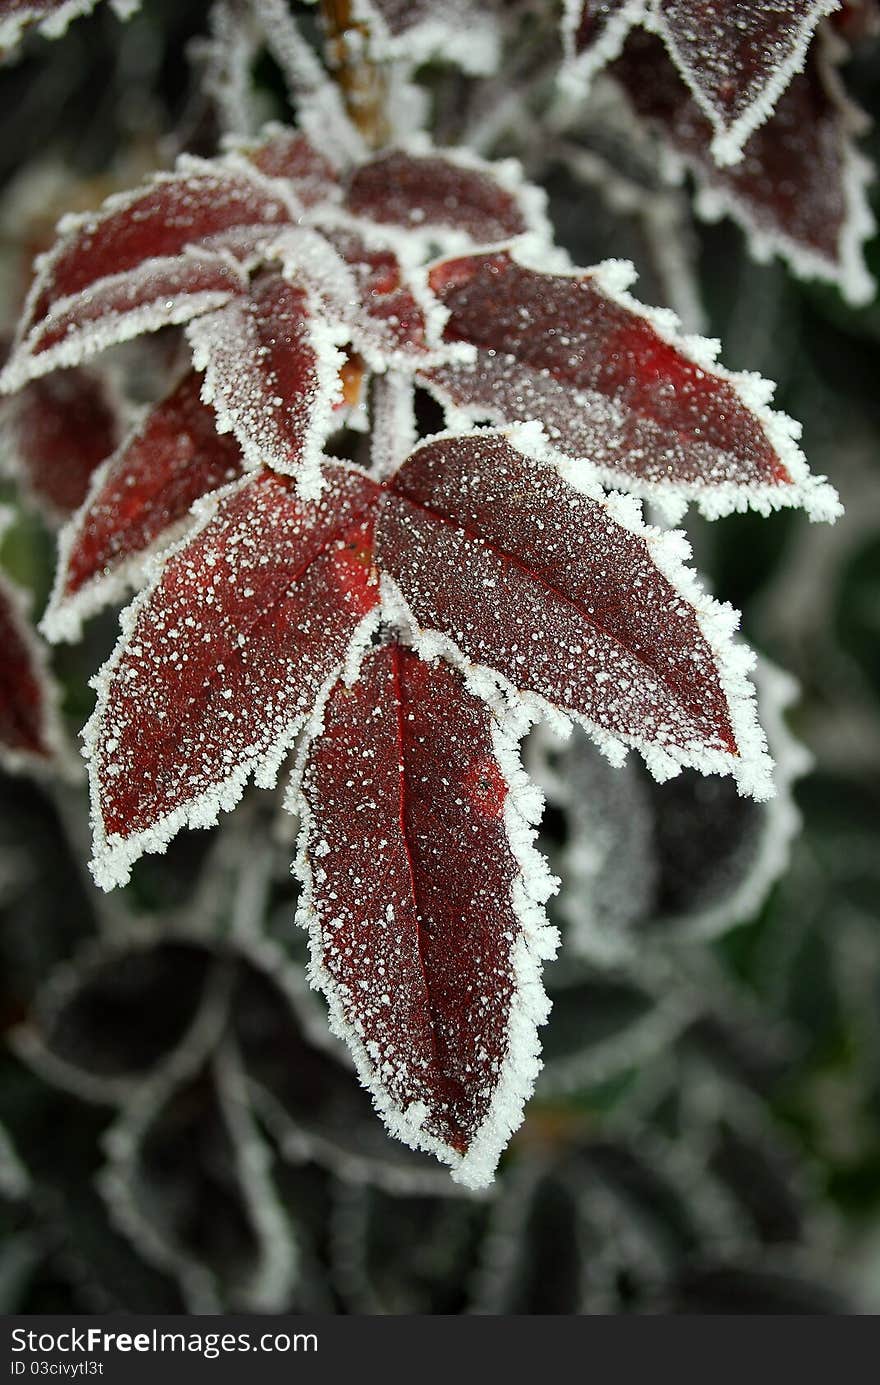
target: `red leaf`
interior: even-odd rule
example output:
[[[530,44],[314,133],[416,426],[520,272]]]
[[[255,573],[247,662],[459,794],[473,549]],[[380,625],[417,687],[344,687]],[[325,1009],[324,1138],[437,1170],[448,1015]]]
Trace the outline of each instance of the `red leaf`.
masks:
[[[77,638],[82,619],[117,597],[126,586],[143,576],[146,556],[172,541],[196,500],[240,476],[243,468],[240,450],[234,438],[217,434],[214,412],[200,401],[200,377],[191,371],[163,401],[156,405],[110,461],[94,487],[88,501],[63,536],[55,593],[41,627],[51,638]]]
[[[353,686],[336,683],[323,713],[323,730],[309,743],[302,787],[303,828],[299,868],[307,891],[300,918],[312,931],[312,978],[327,995],[334,1027],[349,1042],[362,1078],[391,1132],[453,1165],[457,1179],[476,1187],[489,1182],[500,1152],[518,1121],[538,1067],[535,1025],[545,1020],[547,1007],[540,988],[539,960],[555,951],[555,932],[546,927],[540,907],[552,885],[538,860],[530,860],[529,896],[510,832],[519,832],[521,850],[534,857],[528,845],[532,833],[517,811],[522,775],[512,744],[483,700],[466,689],[460,675],[441,663],[428,664],[396,643],[369,653]]]
[[[594,74],[619,53],[629,29],[643,17],[646,0],[581,0],[580,5],[574,0],[565,4],[563,18],[563,41],[570,61],[566,74],[570,85],[575,89],[591,79]]]
[[[16,471],[20,473],[24,485],[46,506],[52,516],[68,516],[83,503],[94,470],[115,449],[119,434],[119,419],[103,379],[96,373],[77,367],[30,383],[4,407],[3,435]]]
[[[832,14],[831,22],[848,43],[858,43],[875,36],[880,30],[880,5],[877,0],[842,0],[841,8]]]
[[[54,689],[48,679],[45,657],[24,615],[21,596],[4,578],[0,577],[0,648],[4,652],[0,661],[0,760],[5,768],[15,771],[49,764],[59,754],[59,734],[56,723]]]
[[[501,36],[501,22],[506,6],[505,0],[412,0],[358,0],[357,17],[364,28],[364,36],[374,59],[379,62],[399,60],[411,65],[438,58],[455,64],[466,72],[478,75],[491,73],[497,69]]]
[[[380,568],[394,579],[404,602],[399,617],[432,634],[427,649],[447,649],[449,640],[469,661],[494,671],[521,693],[536,695],[579,719],[600,738],[637,746],[663,778],[683,764],[737,777],[742,790],[766,797],[768,768],[740,653],[728,645],[737,614],[710,602],[684,566],[682,538],[643,527],[636,502],[576,490],[554,467],[531,455],[531,429],[510,434],[487,432],[429,441],[418,448],[391,481],[377,520],[376,549]],[[388,591],[389,611],[395,609],[395,593]]]
[[[316,277],[314,287],[326,305],[328,314],[345,325],[356,348],[366,356],[377,369],[384,369],[390,361],[412,363],[414,358],[427,357],[430,336],[432,344],[440,343],[441,319],[429,322],[425,303],[420,301],[394,250],[383,244],[369,241],[356,232],[330,225],[321,228],[322,237],[328,241],[349,271],[339,282],[329,266],[327,275]],[[295,254],[290,265],[296,265]]]
[[[836,8],[839,0],[777,0],[769,5],[765,0],[703,0],[654,0],[656,26],[696,101],[713,126],[712,154],[717,163],[736,163],[748,138],[769,116],[794,75],[802,68],[808,44],[820,19]]]
[[[341,197],[340,181],[336,169],[303,132],[280,126],[269,128],[266,137],[255,143],[237,147],[266,177],[283,179],[289,184],[299,201],[307,208],[336,201]]]
[[[499,168],[476,160],[464,162],[450,156],[410,154],[399,150],[379,155],[355,170],[348,185],[347,204],[351,212],[382,224],[397,225],[429,236],[452,231],[460,242],[464,235],[479,243],[503,239],[530,229],[533,218],[522,203],[522,188],[499,182]]]
[[[770,119],[747,141],[742,162],[731,168],[717,169],[710,152],[712,127],[691,96],[657,38],[634,31],[612,71],[638,115],[648,122],[696,177],[702,189],[697,205],[705,216],[730,215],[745,229],[759,254],[780,253],[797,274],[834,281],[853,304],[867,302],[876,289],[864,263],[861,244],[874,227],[864,190],[871,169],[853,148],[852,137],[863,129],[862,115],[845,100],[829,54],[819,42],[813,45],[806,70],[791,81]]]
[[[622,291],[620,266],[554,276],[527,267],[506,251],[440,262],[430,274],[431,285],[450,312],[445,336],[473,343],[478,349],[476,364],[445,366],[425,374],[425,382],[439,398],[473,419],[486,418],[498,423],[541,420],[554,447],[579,461],[605,484],[629,490],[662,503],[675,518],[691,500],[712,517],[749,506],[764,511],[782,505],[803,505],[814,518],[833,518],[840,510],[832,490],[810,475],[794,443],[795,425],[765,407],[766,394],[756,377],[734,377],[713,363],[709,345],[676,334],[671,316],[650,312]]]
[[[329,464],[321,502],[304,507],[287,481],[265,470],[203,505],[200,527],[168,556],[152,585],[125,613],[119,647],[99,677],[97,708],[87,731],[95,824],[95,878],[106,888],[126,880],[133,861],[145,851],[160,850],[182,825],[206,826],[237,801],[251,772],[264,787],[270,784],[326,680],[337,675],[358,630],[377,605],[377,588],[372,566],[372,509],[377,488],[363,473]]]
[[[213,403],[221,428],[233,430],[249,467],[268,465],[281,472],[298,475],[301,493],[314,497],[320,485],[319,465],[322,445],[332,426],[333,404],[342,396],[339,374],[345,358],[331,343],[325,323],[315,314],[308,290],[273,272],[265,272],[252,282],[250,294],[189,324],[188,333],[196,368],[205,372],[203,397]]]
[[[7,375],[10,387],[60,364],[75,364],[83,355],[134,334],[184,320],[241,290],[241,284],[232,255],[249,256],[295,214],[295,206],[279,196],[278,185],[221,165],[186,158],[174,174],[160,175],[143,189],[110,199],[99,212],[61,222],[61,236],[52,252],[41,260],[20,331],[20,344]]]

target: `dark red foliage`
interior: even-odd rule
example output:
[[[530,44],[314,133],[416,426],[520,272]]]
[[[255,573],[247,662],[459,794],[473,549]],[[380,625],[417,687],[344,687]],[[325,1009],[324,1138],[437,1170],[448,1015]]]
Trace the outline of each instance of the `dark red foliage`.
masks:
[[[798,38],[816,22],[824,6],[811,0],[737,0],[733,5],[730,0],[656,0],[656,10],[680,64],[704,98],[729,126],[759,100],[786,60],[794,53]]]
[[[509,1012],[515,985],[513,949],[522,929],[510,899],[517,868],[501,817],[506,787],[497,764],[491,736],[492,717],[485,704],[464,689],[460,675],[441,663],[428,664],[396,643],[370,653],[353,688],[337,683],[326,707],[323,733],[311,747],[303,788],[312,818],[310,839],[322,885],[316,903],[321,983],[341,1011],[383,1105],[400,1114],[419,1101],[427,1108],[422,1131],[458,1153],[466,1152],[488,1112],[507,1057]]]
[[[40,367],[68,363],[67,358],[58,361],[58,354],[72,351],[77,359],[93,356],[110,345],[146,329],[142,315],[149,314],[151,328],[185,320],[194,313],[218,306],[243,291],[246,283],[234,266],[216,254],[192,252],[177,258],[151,262],[135,267],[124,275],[102,279],[84,289],[80,296],[58,302],[44,318],[37,319],[26,340],[30,356],[44,359]]]
[[[265,176],[284,180],[304,207],[311,207],[333,201],[340,193],[339,176],[331,163],[315,147],[311,140],[300,131],[279,127],[269,138],[246,150],[248,158]]]
[[[599,41],[607,30],[609,22],[619,14],[630,0],[583,0],[581,15],[573,36],[573,47],[576,52],[582,52]]]
[[[73,368],[30,382],[7,406],[8,414],[4,424],[15,461],[26,487],[47,506],[53,515],[68,516],[83,503],[95,468],[115,449],[119,434],[119,419],[105,383],[100,376],[84,368]]]
[[[748,139],[741,163],[719,170],[709,154],[713,131],[657,38],[635,30],[612,70],[638,114],[658,130],[711,187],[718,187],[737,199],[754,226],[814,253],[833,266],[839,261],[841,237],[848,220],[846,146],[838,112],[827,91],[814,53],[803,73],[793,78],[769,120]]]
[[[214,412],[200,401],[201,378],[190,371],[172,392],[149,412],[147,418],[116,456],[71,536],[62,586],[63,596],[73,596],[87,583],[112,574],[122,564],[151,548],[185,518],[195,500],[242,474],[241,451],[233,436],[217,434]]]
[[[756,418],[729,382],[694,362],[665,340],[651,323],[610,298],[591,275],[550,275],[519,265],[507,252],[443,261],[431,272],[431,285],[450,312],[446,337],[473,343],[480,349],[476,366],[444,367],[428,376],[453,403],[470,407],[501,423],[541,417],[561,450],[652,481],[784,484],[791,479]],[[614,411],[601,411],[575,392],[594,392],[613,403]]]
[[[399,260],[391,248],[372,248],[356,233],[346,229],[328,228],[324,234],[353,272],[359,292],[359,297],[352,323],[353,330],[377,335],[379,349],[417,353],[426,348],[426,323],[424,310],[408,284],[404,282]],[[366,323],[356,321],[362,314],[366,317]]]
[[[467,233],[479,242],[503,239],[527,230],[522,210],[513,194],[505,190],[496,179],[481,171],[436,155],[418,156],[396,151],[378,157],[356,169],[350,180],[346,201],[350,211],[380,223],[394,224],[418,231],[439,227]]]

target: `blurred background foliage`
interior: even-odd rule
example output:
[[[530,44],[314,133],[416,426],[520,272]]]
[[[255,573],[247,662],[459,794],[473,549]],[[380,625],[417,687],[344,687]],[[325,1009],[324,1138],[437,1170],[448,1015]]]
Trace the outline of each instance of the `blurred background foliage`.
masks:
[[[530,745],[531,764],[549,792],[543,842],[564,882],[555,908],[567,945],[546,974],[555,1007],[545,1034],[546,1069],[490,1197],[462,1196],[437,1166],[386,1138],[304,979],[304,939],[293,930],[295,891],[288,869],[295,829],[271,794],[252,795],[221,829],[191,835],[137,866],[131,887],[107,899],[89,883],[85,792],[5,777],[0,782],[0,1222],[0,1307],[7,1311],[214,1311],[225,1308],[364,1313],[880,1312],[880,490],[878,479],[880,304],[850,310],[833,290],[794,282],[779,265],[755,265],[735,227],[694,223],[685,197],[633,179],[628,206],[599,182],[585,183],[549,140],[518,149],[516,128],[502,131],[492,152],[519,152],[548,191],[560,238],[578,263],[631,256],[645,300],[671,303],[724,343],[724,363],[778,380],[778,405],[803,422],[805,454],[839,488],[848,514],[832,529],[789,513],[688,522],[696,559],[716,593],[742,608],[747,639],[801,685],[797,702],[770,667],[761,690],[789,785],[772,809],[741,804],[717,785],[684,778],[660,792],[632,768],[615,777],[580,740]],[[185,148],[209,151],[218,132],[190,42],[205,31],[207,6],[194,0],[150,0],[126,27],[99,10],[54,44],[35,38],[0,71],[2,279],[11,316],[30,256],[65,207],[89,205]],[[41,609],[51,582],[54,540],[37,513],[22,505],[1,556]],[[113,645],[114,618],[94,622],[82,644],[53,654],[74,735],[90,707],[87,679]],[[441,70],[426,73],[439,128],[453,138],[467,122],[468,82]],[[880,115],[880,45],[848,66],[847,82],[876,120]],[[285,113],[282,83],[269,60],[260,60],[257,83],[266,116]],[[880,155],[876,124],[864,149]]]

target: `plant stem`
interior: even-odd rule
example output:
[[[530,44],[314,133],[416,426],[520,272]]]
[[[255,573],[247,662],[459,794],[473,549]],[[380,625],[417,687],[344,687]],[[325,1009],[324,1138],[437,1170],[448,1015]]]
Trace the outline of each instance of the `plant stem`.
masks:
[[[386,72],[372,61],[368,54],[369,32],[366,25],[352,20],[351,0],[322,0],[322,10],[327,37],[327,62],[339,86],[350,118],[370,148],[378,149],[389,141],[391,132],[387,114],[388,86]]]

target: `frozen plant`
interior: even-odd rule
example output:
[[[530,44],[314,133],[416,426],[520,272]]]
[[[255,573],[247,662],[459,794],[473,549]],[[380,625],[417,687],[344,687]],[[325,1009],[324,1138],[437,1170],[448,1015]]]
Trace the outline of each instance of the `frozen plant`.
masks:
[[[180,157],[174,169],[61,224],[54,247],[40,259],[2,379],[9,394],[92,368],[94,358],[144,334],[177,327],[186,341],[167,391],[92,474],[85,499],[61,532],[56,586],[40,628],[50,641],[76,638],[85,619],[133,588],[116,649],[94,681],[98,703],[84,733],[91,789],[95,879],[105,890],[124,884],[141,854],[162,851],[182,827],[208,827],[237,804],[249,779],[269,789],[294,754],[287,806],[298,818],[299,920],[310,934],[310,976],[390,1132],[451,1166],[454,1179],[474,1188],[489,1183],[540,1070],[538,1031],[548,1012],[540,971],[558,945],[543,909],[556,884],[533,844],[543,799],[520,765],[519,744],[533,722],[579,723],[615,767],[634,748],[658,782],[685,770],[731,777],[740,793],[762,802],[773,794],[772,762],[756,715],[751,653],[735,639],[739,616],[700,587],[683,534],[669,528],[692,504],[711,520],[735,511],[800,507],[812,520],[833,521],[841,510],[833,487],[807,470],[793,421],[771,409],[772,385],[718,364],[719,344],[684,334],[674,316],[632,298],[633,267],[617,259],[581,270],[554,244],[541,193],[512,161],[492,161],[401,128],[418,108],[409,69],[431,52],[460,57],[461,41],[444,5],[326,4],[330,79],[279,0],[222,8],[224,15],[261,28],[297,95],[299,125],[231,138],[215,158]],[[741,6],[746,39],[713,48],[728,70],[706,69],[691,44],[696,5],[586,5],[574,48],[613,59],[635,19],[661,33],[714,134],[700,155],[732,165],[784,101],[824,5]],[[490,6],[478,66],[503,62],[514,7]],[[22,672],[4,686],[4,724],[18,725],[40,673],[21,656]],[[25,472],[34,447],[26,408],[12,419]],[[710,6],[722,39],[731,40],[725,6]],[[432,433],[430,397],[446,427]],[[859,255],[848,228],[844,262]],[[643,500],[665,527],[644,522]],[[48,758],[48,738],[29,749]]]

